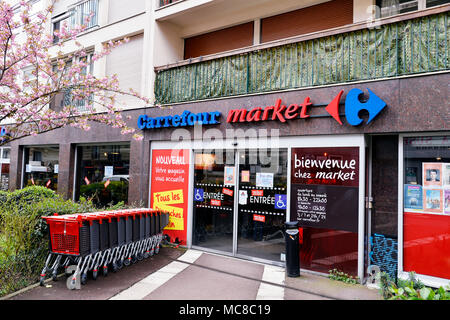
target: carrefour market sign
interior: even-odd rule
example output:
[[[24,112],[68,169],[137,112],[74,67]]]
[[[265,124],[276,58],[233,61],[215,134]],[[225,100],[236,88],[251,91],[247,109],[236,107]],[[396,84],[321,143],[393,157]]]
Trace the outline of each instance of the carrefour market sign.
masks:
[[[283,104],[281,99],[277,99],[274,105],[263,107],[256,107],[250,110],[244,108],[240,109],[233,109],[229,111],[226,120],[229,123],[246,123],[272,120],[284,123],[288,120],[297,119],[306,119],[310,117],[309,110],[313,105],[309,96],[301,103]],[[209,125],[220,124],[218,119],[222,116],[220,111],[195,113],[187,110],[180,115],[173,115],[157,117],[152,118],[146,115],[139,116],[137,123],[139,129],[149,129],[192,126],[196,124]],[[362,90],[356,88],[349,91],[345,99],[345,117],[348,123],[353,126],[359,126],[363,121],[359,116],[360,110],[365,110],[369,113],[368,124],[387,106],[385,102],[368,89],[369,97],[364,103],[359,100],[364,94]],[[329,104],[325,108],[326,112],[341,125],[343,124],[339,114],[339,106],[344,90],[341,90]]]
[[[204,125],[211,124],[217,124],[219,123],[218,119],[221,115],[221,113],[217,111],[213,112],[193,113],[187,110],[180,115],[173,115],[158,117],[151,118],[146,115],[140,115],[137,122],[138,128],[142,130],[145,129],[163,128],[174,127],[179,127],[192,126],[196,124],[200,124]]]

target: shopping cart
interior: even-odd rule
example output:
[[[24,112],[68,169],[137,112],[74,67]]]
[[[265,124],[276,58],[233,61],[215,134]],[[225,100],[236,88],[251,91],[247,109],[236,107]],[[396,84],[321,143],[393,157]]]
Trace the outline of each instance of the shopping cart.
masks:
[[[52,280],[56,280],[60,268],[64,267],[67,278],[66,284],[69,289],[80,289],[82,284],[86,283],[90,271],[93,279],[97,279],[100,269],[105,277],[109,269],[115,272],[122,268],[159,252],[160,244],[163,238],[163,229],[168,223],[168,213],[151,209],[141,208],[139,209],[132,209],[65,215],[61,216],[57,215],[42,217],[49,226],[49,253],[40,277],[40,284],[43,285],[47,274],[52,274]]]

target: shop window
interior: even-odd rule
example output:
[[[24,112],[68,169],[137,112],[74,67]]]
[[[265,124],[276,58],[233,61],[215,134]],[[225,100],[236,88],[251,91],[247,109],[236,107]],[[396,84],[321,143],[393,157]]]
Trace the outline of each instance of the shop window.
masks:
[[[407,272],[413,271],[419,274],[448,279],[450,278],[450,240],[449,236],[450,224],[450,136],[432,136],[428,137],[408,137],[403,139],[404,151],[404,163],[403,182],[404,186],[403,207],[403,270]]]
[[[130,144],[121,144],[117,145],[80,146],[77,150],[78,158],[76,198],[83,197],[87,199],[91,199],[97,207],[103,207],[112,204],[116,204],[120,202],[127,203],[128,199],[129,174],[130,154]]]
[[[370,216],[367,220],[370,224],[369,254],[368,256],[369,264],[378,266],[382,272],[386,272],[393,279],[397,278],[398,262],[398,166],[398,135],[376,135],[371,137],[372,143],[372,194],[372,207]]]
[[[29,147],[25,148],[25,166],[23,183],[23,187],[31,186],[33,185],[44,186],[55,191],[57,190],[58,181],[59,155],[59,148],[51,146],[38,146],[36,147]]]
[[[1,157],[0,160],[0,190],[5,191],[9,189],[9,179],[10,159],[10,148],[8,147],[7,147],[0,148]]]

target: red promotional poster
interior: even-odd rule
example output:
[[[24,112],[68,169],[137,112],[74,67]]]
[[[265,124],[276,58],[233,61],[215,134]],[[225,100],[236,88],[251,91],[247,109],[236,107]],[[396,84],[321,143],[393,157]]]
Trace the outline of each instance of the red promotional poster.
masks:
[[[170,237],[170,241],[174,242],[177,237],[181,244],[186,244],[187,232],[188,193],[189,176],[189,150],[152,150],[152,157],[151,184],[151,207],[169,212],[169,225],[164,229],[164,233]]]

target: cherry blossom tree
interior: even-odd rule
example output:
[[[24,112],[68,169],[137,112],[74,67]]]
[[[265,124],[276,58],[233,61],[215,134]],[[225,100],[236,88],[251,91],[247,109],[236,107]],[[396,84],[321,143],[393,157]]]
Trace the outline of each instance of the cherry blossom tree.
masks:
[[[63,25],[52,34],[48,31],[49,21],[54,6],[54,2],[40,12],[31,13],[33,9],[28,1],[23,1],[13,6],[1,0],[0,5],[0,121],[8,134],[2,136],[0,145],[31,135],[36,135],[69,125],[88,131],[92,122],[102,123],[121,130],[121,134],[132,134],[135,139],[142,139],[142,135],[136,133],[135,129],[128,127],[117,102],[119,95],[133,96],[147,105],[151,102],[131,89],[125,91],[120,88],[117,76],[98,78],[86,71],[90,64],[106,56],[116,47],[128,41],[127,39],[105,43],[100,51],[92,53],[90,61],[86,59],[86,48],[80,43],[79,36],[86,28],[87,18],[84,25],[78,26]],[[50,108],[51,103],[58,96],[64,95],[67,100],[61,108]],[[76,105],[81,101],[86,102],[82,111]],[[68,45],[75,49],[66,54]],[[58,40],[55,44],[55,36]]]

